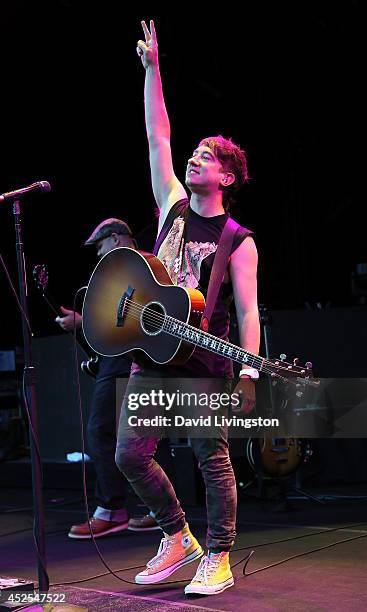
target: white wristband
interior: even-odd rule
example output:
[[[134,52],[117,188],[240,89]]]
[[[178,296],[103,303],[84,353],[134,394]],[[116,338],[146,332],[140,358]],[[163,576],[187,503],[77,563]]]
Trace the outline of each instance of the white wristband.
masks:
[[[256,380],[259,378],[259,371],[254,368],[243,368],[239,373],[239,377],[243,376],[241,375],[246,375],[250,377],[251,379]]]

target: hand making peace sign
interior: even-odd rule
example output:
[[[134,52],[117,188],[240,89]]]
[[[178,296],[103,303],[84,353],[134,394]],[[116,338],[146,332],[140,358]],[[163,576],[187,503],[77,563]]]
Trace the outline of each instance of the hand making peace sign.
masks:
[[[145,41],[139,40],[137,44],[137,52],[142,61],[142,63],[145,69],[150,65],[158,63],[158,46],[155,28],[153,20],[150,20],[150,32],[144,20],[141,23],[145,37]]]

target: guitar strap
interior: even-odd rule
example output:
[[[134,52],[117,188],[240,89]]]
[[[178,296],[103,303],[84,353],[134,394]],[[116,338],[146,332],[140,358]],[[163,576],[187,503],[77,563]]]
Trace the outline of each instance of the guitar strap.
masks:
[[[209,281],[206,299],[206,303],[201,322],[201,328],[204,331],[208,331],[210,321],[219,292],[221,284],[222,284],[231,252],[234,237],[240,225],[231,218],[229,216],[221,234],[218,246],[214,259]]]

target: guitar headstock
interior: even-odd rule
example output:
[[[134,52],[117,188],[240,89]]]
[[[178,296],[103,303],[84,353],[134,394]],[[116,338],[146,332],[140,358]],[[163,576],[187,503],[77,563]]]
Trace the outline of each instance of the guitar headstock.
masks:
[[[54,313],[58,316],[60,315],[59,308],[48,294],[48,285],[49,279],[48,268],[46,264],[41,264],[39,265],[34,265],[32,272],[35,283],[43,298],[48,305]]]
[[[33,278],[38,289],[44,293],[46,292],[48,284],[49,279],[48,268],[46,264],[41,264],[39,265],[34,265],[32,270]]]
[[[268,359],[266,363],[266,371],[274,381],[280,381],[291,384],[296,387],[296,396],[302,397],[305,386],[318,387],[321,382],[313,377],[313,364],[309,361],[304,364],[306,365],[300,365],[300,361],[299,358],[294,358],[292,362],[286,362],[287,357],[285,354],[281,354],[279,358],[273,359]]]

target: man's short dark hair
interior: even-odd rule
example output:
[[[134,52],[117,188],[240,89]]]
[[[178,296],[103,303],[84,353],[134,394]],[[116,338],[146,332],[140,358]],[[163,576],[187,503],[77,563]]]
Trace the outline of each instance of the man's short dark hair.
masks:
[[[199,143],[199,147],[203,145],[208,147],[212,150],[216,157],[222,164],[225,171],[234,173],[235,179],[234,183],[223,189],[223,206],[227,211],[231,203],[235,200],[234,195],[249,179],[246,153],[237,144],[233,142],[231,138],[226,138],[220,135],[205,138]]]

